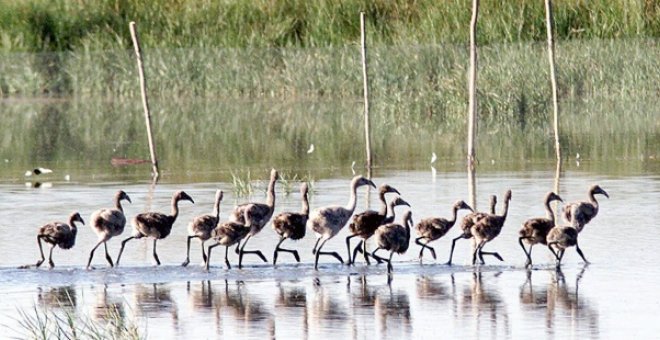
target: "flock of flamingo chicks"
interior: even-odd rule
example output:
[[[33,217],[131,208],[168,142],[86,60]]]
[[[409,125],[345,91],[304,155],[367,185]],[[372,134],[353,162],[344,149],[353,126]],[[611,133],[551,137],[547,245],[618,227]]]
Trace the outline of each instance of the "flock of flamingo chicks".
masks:
[[[387,262],[388,273],[392,272],[391,255],[405,253],[409,247],[413,223],[411,210],[406,210],[401,223],[395,223],[395,206],[411,206],[398,195],[388,203],[385,196],[389,193],[400,194],[396,189],[384,183],[379,189],[379,198],[382,205],[379,211],[370,210],[354,215],[358,187],[367,185],[376,188],[372,181],[362,176],[355,176],[350,184],[350,199],[346,206],[325,206],[310,212],[308,200],[308,187],[306,183],[301,184],[302,212],[283,212],[273,218],[272,227],[280,237],[273,255],[273,264],[277,264],[278,252],[290,252],[299,263],[300,257],[297,250],[280,248],[285,239],[298,240],[304,237],[307,229],[314,231],[318,237],[312,252],[315,256],[315,269],[318,269],[319,255],[331,255],[344,264],[342,257],[336,252],[321,251],[326,242],[336,236],[352,218],[349,228],[351,233],[346,239],[348,254],[348,264],[354,264],[359,251],[363,254],[365,262],[370,265],[370,257],[379,263]],[[193,238],[201,240],[202,255],[207,271],[211,260],[211,251],[218,246],[225,246],[225,264],[231,268],[227,255],[229,247],[236,245],[236,252],[239,256],[238,265],[241,269],[244,254],[255,254],[267,263],[266,258],[260,250],[244,250],[251,237],[259,233],[272,218],[275,204],[275,184],[279,178],[277,170],[272,169],[265,203],[247,203],[236,206],[226,221],[220,221],[219,214],[223,193],[219,189],[216,194],[213,214],[196,216],[188,226],[186,258],[182,265],[187,266],[190,261],[190,245]],[[531,266],[531,251],[534,244],[546,245],[554,255],[559,268],[565,249],[574,246],[584,261],[588,263],[578,245],[578,235],[587,223],[597,215],[599,206],[595,194],[609,195],[596,184],[589,189],[589,200],[565,204],[563,216],[568,225],[557,225],[550,203],[563,200],[556,194],[549,191],[544,200],[547,216],[530,219],[524,222],[519,233],[519,242],[527,258],[525,266]],[[427,249],[436,260],[435,250],[429,244],[445,235],[456,223],[458,210],[462,209],[471,211],[462,220],[460,235],[453,239],[448,265],[451,265],[456,241],[460,239],[474,239],[473,264],[485,264],[483,255],[491,255],[503,262],[502,257],[496,252],[483,251],[484,246],[498,236],[505,222],[512,194],[509,189],[504,196],[504,205],[500,215],[495,212],[496,196],[491,196],[490,212],[476,212],[463,201],[458,201],[453,205],[451,218],[426,218],[416,224],[417,236],[415,243],[421,247],[419,255],[420,262]],[[178,202],[184,200],[195,203],[190,196],[181,190],[172,195],[172,213],[147,212],[136,215],[132,221],[134,234],[122,241],[115,264],[108,252],[107,241],[123,233],[127,221],[121,204],[122,200],[132,201],[124,191],[118,191],[114,198],[115,208],[97,210],[91,216],[91,227],[98,236],[99,241],[91,250],[87,264],[89,270],[96,249],[103,243],[106,258],[111,267],[119,263],[128,240],[148,237],[153,239],[153,254],[156,264],[161,265],[156,250],[157,241],[169,235],[179,213]],[[79,213],[75,212],[70,215],[68,223],[58,222],[49,223],[39,228],[37,239],[42,258],[35,264],[38,268],[45,260],[41,241],[51,244],[49,263],[53,268],[52,253],[56,245],[65,250],[74,246],[77,232],[76,222],[84,223]],[[377,248],[370,253],[366,249],[366,240],[375,236]],[[362,238],[351,254],[350,240],[355,237]],[[375,254],[380,250],[390,251],[388,259]],[[204,243],[211,239],[215,242],[205,250]]]

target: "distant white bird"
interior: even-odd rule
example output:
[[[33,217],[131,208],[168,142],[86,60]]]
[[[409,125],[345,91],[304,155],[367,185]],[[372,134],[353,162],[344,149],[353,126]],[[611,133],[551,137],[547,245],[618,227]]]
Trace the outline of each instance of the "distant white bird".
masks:
[[[431,162],[429,163],[434,164],[436,162],[437,158],[437,156],[435,152],[432,153]]]
[[[29,171],[31,170],[26,171],[25,176],[31,176],[32,174],[37,175],[44,174],[48,174],[53,172],[51,169],[39,167]]]
[[[351,168],[353,176],[354,175],[356,174],[355,167],[354,169],[356,162],[357,161],[352,161]]]
[[[314,144],[310,144],[309,149],[307,151],[308,154],[310,154],[314,152],[315,148],[314,149]]]
[[[64,180],[66,181],[70,181],[70,176],[71,175],[67,174],[64,176]]]

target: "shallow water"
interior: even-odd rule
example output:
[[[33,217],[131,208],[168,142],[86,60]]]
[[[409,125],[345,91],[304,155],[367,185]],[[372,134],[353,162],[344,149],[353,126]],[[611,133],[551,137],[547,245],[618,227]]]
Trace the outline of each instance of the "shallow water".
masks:
[[[653,337],[660,329],[654,318],[660,311],[660,295],[655,284],[660,278],[660,270],[655,264],[660,233],[653,225],[660,217],[660,178],[656,164],[648,162],[635,172],[602,175],[571,166],[561,175],[560,194],[566,202],[584,198],[590,184],[599,183],[612,197],[600,199],[601,211],[580,235],[580,245],[592,265],[584,266],[573,249],[567,250],[562,273],[556,273],[549,252],[538,245],[534,251],[534,271],[523,269],[524,256],[517,242],[517,232],[524,219],[544,215],[541,199],[554,185],[554,172],[539,170],[545,165],[530,165],[530,171],[490,171],[478,174],[478,209],[485,209],[488,194],[513,190],[510,212],[501,235],[484,249],[500,252],[505,262],[486,257],[487,265],[475,268],[470,265],[470,241],[458,241],[454,266],[444,266],[455,229],[433,244],[439,256],[436,262],[427,257],[422,266],[416,261],[419,248],[414,244],[405,255],[395,256],[393,280],[389,286],[384,265],[346,267],[329,258],[321,258],[320,271],[313,270],[313,235],[282,246],[299,249],[303,262],[297,265],[289,254],[281,253],[277,269],[262,263],[256,257],[245,255],[245,269],[224,269],[222,248],[214,249],[211,272],[202,271],[198,242],[192,242],[190,267],[179,267],[185,256],[186,225],[193,216],[210,212],[215,188],[226,191],[221,217],[235,204],[246,199],[234,197],[231,182],[160,183],[153,187],[147,182],[59,182],[37,188],[9,182],[0,186],[0,200],[3,204],[0,232],[0,320],[15,333],[21,335],[15,310],[30,310],[34,305],[69,311],[101,320],[107,317],[108,306],[115,306],[125,318],[136,321],[149,338],[175,335],[180,338],[248,337],[347,338],[436,337],[439,333],[453,337],[514,338],[542,335],[549,338],[582,337],[590,338]],[[96,237],[88,226],[80,227],[76,248],[54,251],[55,269],[15,269],[20,265],[32,263],[39,257],[34,232],[44,222],[64,219],[75,208],[87,221],[92,211],[110,204],[113,193],[120,188],[129,193],[134,203],[124,205],[129,216],[146,210],[168,210],[171,192],[184,188],[197,203],[181,202],[181,214],[171,235],[157,244],[163,266],[154,268],[150,241],[129,241],[119,268],[107,269],[101,248],[96,252],[93,272],[82,269]],[[467,199],[467,182],[465,172],[379,169],[373,175],[374,182],[393,184],[413,207],[413,219],[449,214],[449,206],[457,199]],[[346,204],[350,174],[314,181],[310,204],[313,208],[333,204]],[[282,184],[277,185],[276,213],[301,209],[296,182],[288,196]],[[245,249],[259,248],[271,259],[277,237],[268,225]],[[345,259],[345,230],[326,244],[326,250],[336,250]],[[359,191],[357,211],[366,209],[366,193]],[[116,258],[120,239],[109,241],[110,253]],[[261,180],[253,200],[265,201]],[[372,209],[378,206],[373,190],[368,198]],[[236,268],[237,255],[230,251],[230,260]]]

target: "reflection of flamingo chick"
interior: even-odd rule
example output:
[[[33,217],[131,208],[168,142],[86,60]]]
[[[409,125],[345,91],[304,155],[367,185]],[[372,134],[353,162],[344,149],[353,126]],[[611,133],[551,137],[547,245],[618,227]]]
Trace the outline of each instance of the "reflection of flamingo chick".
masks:
[[[573,225],[577,229],[578,233],[581,232],[585,225],[591,221],[597,214],[599,209],[599,204],[595,197],[596,194],[601,194],[609,198],[609,194],[597,185],[593,185],[588,192],[589,201],[584,201],[567,203],[564,207],[564,217],[565,221]]]
[[[108,252],[107,246],[107,242],[110,238],[122,234],[125,228],[126,220],[121,203],[121,200],[126,200],[130,203],[132,203],[130,198],[123,190],[119,190],[114,197],[115,208],[107,209],[106,208],[95,211],[90,217],[92,230],[98,235],[99,242],[92,248],[86,268],[89,269],[95,251],[103,242],[105,250],[105,257],[112,268],[113,266],[113,262],[111,257]]]
[[[538,244],[546,244],[546,238],[549,232],[555,225],[555,217],[550,205],[553,200],[563,201],[559,196],[553,192],[550,192],[546,194],[544,201],[546,210],[546,218],[540,217],[530,219],[524,222],[522,227],[519,232],[519,243],[525,253],[527,260],[524,266],[531,266],[532,264],[531,253],[533,245]],[[529,252],[524,245],[524,241],[529,244]]]
[[[220,245],[224,245],[226,247],[225,256],[225,263],[228,269],[232,269],[228,259],[228,248],[233,245],[238,243],[247,236],[251,229],[251,224],[253,220],[251,213],[256,210],[246,205],[246,209],[243,210],[244,216],[243,221],[247,221],[246,225],[241,224],[233,221],[229,221],[218,224],[211,234],[211,236],[217,243],[208,247],[208,252],[205,267],[207,271],[209,270],[211,253],[212,249]]]
[[[205,252],[204,245],[205,241],[211,238],[211,233],[218,223],[219,219],[220,204],[223,198],[223,191],[217,189],[214,204],[213,213],[209,215],[210,214],[201,215],[194,218],[192,222],[188,225],[187,250],[186,255],[187,253],[186,259],[182,264],[184,267],[188,265],[190,261],[190,244],[192,238],[200,238],[203,261],[206,262],[207,256]]]
[[[431,252],[433,259],[436,259],[436,254],[434,249],[427,244],[430,242],[439,239],[447,233],[455,224],[458,210],[463,209],[474,211],[468,204],[461,200],[460,201],[455,202],[452,208],[452,219],[448,220],[444,218],[429,218],[421,220],[416,226],[417,230],[418,238],[416,238],[415,243],[421,246],[419,257],[420,261],[422,260],[424,250],[428,248]],[[424,239],[424,244],[420,241]]]
[[[350,239],[354,237],[359,236],[365,240],[372,236],[375,231],[380,225],[384,224],[383,220],[387,217],[388,207],[385,195],[388,193],[393,193],[400,194],[395,188],[383,183],[379,188],[379,199],[381,203],[381,208],[379,211],[371,210],[367,210],[361,213],[354,215],[352,221],[349,225],[350,235],[346,238],[346,242],[348,253],[348,264],[351,264],[356,260],[351,258]],[[367,255],[365,255],[365,260],[367,264],[370,264]]]
[[[375,233],[376,242],[378,246],[372,253],[372,257],[388,262],[387,269],[390,274],[392,270],[391,260],[394,253],[402,254],[406,252],[409,246],[410,236],[410,229],[413,224],[411,211],[407,211],[403,216],[403,220],[405,227],[396,223],[390,223],[379,227]],[[390,254],[389,259],[380,258],[375,253],[380,249],[389,250]]]
[[[589,263],[584,256],[578,244],[578,230],[572,226],[554,226],[548,233],[546,242],[548,247],[555,257],[556,259],[556,267],[559,268],[565,251],[568,247],[575,246],[578,253],[584,261],[585,263]]]
[[[251,237],[259,233],[272,217],[274,211],[275,199],[275,183],[279,178],[278,172],[274,169],[271,169],[270,180],[267,191],[267,203],[247,203],[237,206],[230,215],[229,220],[240,224],[247,225],[246,221],[244,219],[244,210],[248,208],[255,210],[250,213],[253,219],[250,230],[243,244],[237,250],[239,254],[239,268],[242,268],[242,260],[244,254],[254,254],[260,257],[265,263],[267,260],[260,250],[245,251],[244,248]]]
[[[309,215],[308,187],[307,183],[302,183],[300,190],[302,198],[302,213],[287,212],[281,213],[273,219],[272,227],[279,236],[280,234],[280,239],[274,251],[273,258],[273,264],[276,264],[279,250],[280,251],[288,252],[293,254],[297,262],[300,262],[300,258],[297,250],[295,250],[280,248],[282,242],[287,239],[298,240],[303,238],[306,233],[306,225]]]
[[[474,225],[480,220],[489,215],[483,212],[474,212],[464,216],[461,226],[462,234],[452,240],[452,244],[450,252],[450,256],[447,265],[451,265],[455,246],[457,240],[462,239],[468,239],[472,238],[471,230]],[[490,200],[490,214],[495,215],[495,208],[497,201],[496,195],[491,195]]]
[[[355,176],[351,183],[351,195],[348,203],[346,207],[338,206],[330,206],[316,209],[312,212],[307,222],[307,227],[314,231],[319,236],[312,251],[316,255],[315,260],[315,269],[318,269],[318,261],[320,255],[331,255],[343,263],[341,256],[336,252],[322,252],[321,250],[325,243],[339,232],[346,224],[355,210],[357,197],[357,188],[364,185],[369,185],[376,188],[375,184],[370,180],[361,176]],[[320,244],[318,243],[323,240]]]
[[[157,264],[160,265],[160,261],[158,257],[156,248],[157,240],[167,237],[170,233],[174,223],[179,215],[178,201],[185,200],[195,203],[189,195],[182,191],[177,191],[173,196],[171,202],[171,214],[169,215],[157,212],[152,212],[142,213],[135,216],[132,221],[134,230],[133,235],[122,242],[119,254],[116,263],[118,266],[126,243],[132,239],[140,239],[144,237],[150,237],[154,239],[153,244],[153,256]]]
[[[41,259],[36,263],[36,267],[39,267],[45,260],[41,240],[52,245],[49,253],[49,262],[50,268],[54,268],[54,263],[52,260],[53,249],[57,246],[63,249],[71,249],[75,244],[77,229],[75,222],[79,222],[84,225],[84,222],[79,213],[73,212],[69,217],[69,224],[61,222],[52,222],[42,226],[39,230],[37,237],[37,240],[41,256]]]
[[[502,228],[506,219],[510,200],[512,195],[511,190],[508,190],[504,197],[504,205],[501,215],[494,215],[490,214],[477,222],[471,229],[472,234],[475,240],[476,246],[473,255],[472,263],[476,265],[476,259],[478,254],[481,264],[484,264],[483,255],[491,255],[502,261],[503,261],[502,257],[496,252],[485,252],[482,250],[485,244],[491,241],[500,234]]]

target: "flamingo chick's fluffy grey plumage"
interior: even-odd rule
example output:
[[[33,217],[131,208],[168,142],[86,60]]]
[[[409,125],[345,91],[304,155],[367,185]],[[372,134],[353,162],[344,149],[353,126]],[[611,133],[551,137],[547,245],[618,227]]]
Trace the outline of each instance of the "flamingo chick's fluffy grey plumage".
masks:
[[[336,252],[322,252],[321,250],[325,243],[334,236],[344,227],[351,217],[356,207],[357,195],[357,188],[364,185],[369,185],[376,189],[375,184],[370,180],[362,176],[357,176],[352,179],[350,187],[350,198],[348,203],[345,207],[341,206],[329,206],[316,209],[311,213],[306,226],[317,234],[318,238],[312,251],[312,253],[316,255],[315,260],[315,269],[318,269],[318,261],[320,255],[332,255],[342,263],[344,263],[340,255]]]
[[[601,194],[609,198],[609,194],[602,189],[599,185],[593,185],[588,192],[589,201],[569,202],[564,207],[564,220],[574,226],[579,233],[581,232],[585,225],[591,221],[598,213],[599,209],[599,204],[595,197],[596,194]]]
[[[452,264],[453,254],[455,247],[456,241],[460,239],[468,239],[472,238],[471,228],[480,220],[488,216],[488,213],[480,212],[473,212],[464,216],[462,221],[461,228],[462,234],[452,240],[452,245],[450,251],[449,261],[445,264],[450,265]],[[497,202],[497,197],[494,195],[490,195],[490,214],[494,215]]]
[[[404,213],[403,220],[404,225],[396,223],[390,223],[380,226],[375,233],[375,237],[377,248],[372,252],[372,256],[388,263],[387,268],[389,274],[392,270],[391,260],[394,253],[402,254],[406,252],[409,247],[411,232],[410,230],[413,224],[412,215],[411,211],[409,210]],[[381,258],[375,254],[379,249],[389,250],[390,254],[389,259]]]
[[[206,214],[195,217],[188,226],[187,248],[186,253],[186,259],[182,264],[185,268],[190,262],[190,246],[192,238],[198,238],[201,242],[202,257],[205,264],[207,257],[204,246],[205,241],[211,238],[211,234],[213,230],[219,222],[219,218],[220,204],[223,198],[223,191],[220,190],[216,190],[212,214]]]
[[[548,233],[555,225],[555,217],[551,207],[550,203],[555,200],[563,202],[560,196],[553,192],[548,192],[544,199],[544,204],[546,211],[546,217],[539,217],[530,219],[524,222],[519,232],[519,243],[525,253],[527,260],[524,266],[528,267],[532,265],[531,253],[532,247],[536,244],[546,244],[546,240]],[[525,248],[524,243],[529,244],[529,251]]]
[[[556,266],[558,270],[561,265],[561,261],[563,257],[565,250],[571,246],[575,246],[578,253],[585,263],[589,263],[584,256],[578,244],[578,235],[579,233],[575,227],[571,225],[567,226],[554,226],[548,233],[546,241],[548,247],[555,257],[556,259]]]
[[[275,248],[273,256],[273,264],[277,264],[277,258],[280,251],[288,252],[293,254],[297,262],[300,262],[298,250],[286,249],[279,247],[285,239],[297,240],[302,239],[306,233],[306,225],[309,215],[308,187],[307,183],[302,183],[300,189],[302,200],[302,210],[300,213],[290,212],[283,212],[274,217],[272,226],[276,233],[280,236],[280,240]]]
[[[51,269],[54,267],[54,263],[52,259],[53,247],[58,246],[63,249],[69,249],[74,246],[77,234],[77,228],[74,222],[79,222],[84,225],[84,221],[78,212],[73,212],[69,217],[68,224],[63,222],[53,222],[46,224],[39,228],[37,237],[37,241],[41,255],[41,259],[36,264],[37,269],[45,260],[41,241],[51,244],[48,261]]]
[[[420,261],[422,260],[424,251],[425,249],[429,249],[432,255],[433,259],[436,259],[436,254],[434,249],[427,244],[442,237],[453,227],[456,221],[458,210],[463,209],[474,211],[468,204],[461,200],[454,202],[452,209],[452,218],[448,219],[439,217],[431,218],[427,218],[420,221],[416,226],[418,238],[416,238],[415,243],[421,246],[419,257]],[[425,239],[424,243],[420,242]]]
[[[193,199],[186,193],[182,191],[176,191],[173,195],[171,202],[171,213],[169,215],[157,212],[152,212],[142,213],[135,216],[132,221],[134,230],[132,236],[122,241],[121,247],[116,262],[118,266],[126,243],[132,239],[139,239],[145,237],[149,237],[154,239],[153,246],[153,256],[157,265],[161,265],[158,257],[156,248],[157,240],[167,237],[170,233],[174,223],[177,218],[179,213],[178,202],[182,200],[187,200],[194,204]]]
[[[267,201],[265,204],[261,203],[247,203],[237,206],[229,216],[229,220],[240,224],[247,225],[245,218],[245,210],[249,208],[252,210],[249,214],[252,218],[250,230],[242,245],[239,244],[240,248],[236,248],[239,254],[239,268],[242,268],[242,260],[244,254],[254,254],[260,257],[264,262],[268,262],[266,258],[260,250],[252,250],[248,251],[244,250],[247,243],[251,237],[259,233],[269,221],[273,215],[275,203],[275,184],[279,177],[278,172],[274,169],[272,169],[270,175],[270,179],[267,191]]]
[[[232,269],[228,259],[228,248],[233,245],[238,243],[247,236],[251,229],[251,224],[253,220],[251,213],[257,211],[249,207],[243,210],[244,216],[241,220],[247,221],[247,225],[232,221],[227,221],[219,224],[212,230],[211,237],[217,242],[209,247],[205,265],[206,272],[208,271],[210,266],[211,256],[212,249],[221,245],[225,246],[225,258],[224,258],[227,269]]]
[[[509,204],[512,194],[510,189],[504,194],[504,206],[500,215],[496,215],[490,214],[477,222],[471,229],[472,236],[475,240],[476,246],[473,255],[472,263],[476,265],[476,258],[479,257],[481,264],[484,264],[483,255],[491,255],[502,261],[503,261],[502,257],[496,252],[485,252],[482,250],[485,244],[491,241],[499,235],[504,224],[508,213]]]
[[[107,241],[114,237],[122,234],[125,228],[126,218],[120,201],[125,200],[132,204],[130,197],[122,190],[119,190],[114,197],[114,208],[104,208],[93,212],[90,218],[90,225],[92,229],[97,235],[99,241],[91,250],[86,268],[89,269],[95,251],[103,242],[105,250],[105,257],[111,268],[114,266],[112,259],[108,252]]]

